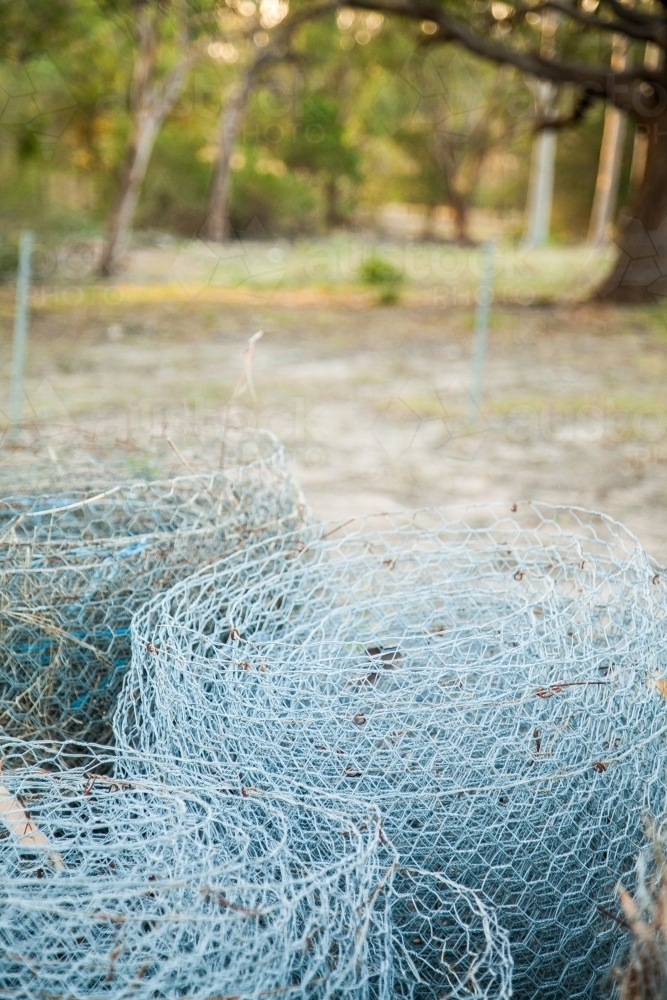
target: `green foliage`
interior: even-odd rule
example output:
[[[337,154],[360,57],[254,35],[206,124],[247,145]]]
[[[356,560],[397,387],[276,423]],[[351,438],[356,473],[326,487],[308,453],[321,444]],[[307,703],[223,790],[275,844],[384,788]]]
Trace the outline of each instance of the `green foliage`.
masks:
[[[311,174],[336,178],[344,176],[354,179],[358,179],[359,152],[344,139],[344,127],[337,104],[332,99],[320,94],[313,94],[306,98],[299,115],[295,132],[286,145],[285,160],[290,167],[302,169]]]
[[[276,173],[266,168],[258,156],[250,156],[244,168],[234,172],[232,187],[231,208],[231,224],[235,232],[242,233],[247,231],[274,236],[278,234],[296,235],[311,232],[316,228],[315,212],[317,205],[317,197],[311,186],[292,173]],[[273,167],[270,160],[267,166]]]
[[[266,67],[251,99],[243,127],[231,187],[231,213],[233,228],[242,232],[252,226],[270,236],[311,233],[338,226],[372,223],[375,209],[391,200],[434,208],[445,204],[462,213],[479,206],[521,214],[525,203],[531,140],[533,96],[519,75],[475,58],[456,46],[427,46],[419,23],[346,8],[304,25],[294,38],[295,59]],[[136,38],[136,0],[0,0],[0,96],[4,106],[0,143],[0,223],[6,232],[27,225],[37,229],[100,230],[105,221],[130,131],[129,97]],[[256,49],[250,35],[238,44],[237,62],[206,56],[206,38],[186,90],[157,139],[137,212],[137,226],[194,236],[204,221],[221,100]],[[580,238],[587,225],[599,153],[602,112],[598,107],[575,130],[560,132],[554,207],[554,232],[564,238]],[[178,18],[184,18],[190,36],[228,37],[217,18],[238,18],[230,5],[208,0],[146,0],[141,6],[159,23],[159,77],[174,64]],[[527,48],[539,47],[540,29],[514,8],[500,25],[488,0],[447,0],[447,9],[490,39],[502,33],[502,43]],[[558,51],[567,59],[609,64],[610,34],[599,37],[561,17],[557,37]],[[626,196],[631,141],[630,128],[622,177],[621,204]],[[291,10],[310,0],[291,0]],[[563,90],[563,110],[572,96]]]
[[[41,147],[36,133],[32,130],[25,123],[16,128],[16,151],[18,159],[21,162],[36,158],[41,152]]]
[[[378,300],[381,304],[389,305],[394,304],[399,300],[401,289],[404,283],[404,274],[390,262],[377,253],[373,253],[362,262],[359,269],[359,279],[362,283],[377,289],[379,293]]]
[[[552,235],[557,239],[585,238],[587,232],[590,212],[595,185],[604,113],[604,107],[597,107],[589,114],[588,128],[561,132],[558,137],[552,217]]]
[[[11,238],[4,238],[0,235],[0,282],[10,279],[13,279],[18,266],[18,240],[14,234]]]
[[[6,59],[18,63],[24,62],[42,53],[48,48],[56,50],[58,45],[66,40],[74,18],[73,5],[67,0],[0,0],[0,59]]]
[[[185,127],[181,121],[170,121],[163,130],[158,139],[145,181],[137,222],[138,227],[171,232],[191,238],[195,237],[205,221],[207,196],[211,170],[209,164],[202,161],[200,154],[204,141],[198,129]]]
[[[397,285],[403,282],[403,275],[401,271],[384,258],[377,254],[371,254],[361,265],[359,271],[360,280],[366,284],[374,286],[382,286],[390,284]]]
[[[554,200],[552,218],[552,232],[555,238],[570,241],[584,239],[588,231],[590,208],[594,194],[605,109],[599,104],[589,115],[584,127],[562,131],[559,135],[555,175]],[[629,175],[633,152],[634,128],[631,120],[628,124],[623,158],[621,163],[619,200],[621,205],[627,202],[629,193],[628,188]]]
[[[340,182],[344,177],[354,182],[360,179],[359,164],[360,158],[358,150],[346,140],[339,105],[329,97],[317,93],[306,96],[299,113],[295,130],[286,144],[284,158],[287,165],[297,171],[301,171],[321,181],[326,205],[326,223],[332,228],[343,221],[340,205]]]

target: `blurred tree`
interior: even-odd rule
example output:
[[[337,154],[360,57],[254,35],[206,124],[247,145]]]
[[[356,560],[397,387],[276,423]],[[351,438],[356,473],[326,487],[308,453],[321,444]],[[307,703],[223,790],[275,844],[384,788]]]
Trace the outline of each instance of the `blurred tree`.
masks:
[[[489,63],[513,65],[523,72],[551,80],[558,89],[559,124],[579,122],[596,98],[630,109],[646,149],[644,180],[612,279],[604,291],[629,301],[660,294],[667,267],[665,160],[667,156],[667,95],[664,62],[667,4],[636,0],[633,5],[602,0],[534,0],[530,4],[483,0],[360,0],[352,8],[323,0],[292,0],[287,14],[285,0],[115,0],[0,0],[0,86],[4,103],[0,141],[1,214],[6,223],[87,228],[114,204],[107,255],[115,265],[136,208],[140,224],[195,234],[206,217],[206,192],[212,173],[228,187],[232,165],[235,220],[266,219],[272,232],[299,233],[326,214],[326,163],[317,167],[318,144],[305,144],[310,94],[331,104],[318,110],[320,124],[332,113],[329,158],[338,173],[328,217],[350,217],[355,202],[363,209],[388,201],[452,202],[450,189],[460,185],[469,202],[491,206],[500,194],[494,178],[509,164],[502,194],[504,209],[516,210],[525,196],[525,139],[502,141],[502,149],[478,150],[512,118],[516,105],[502,101],[503,72],[497,78]],[[569,133],[560,145],[556,187],[557,217],[561,230],[573,235],[590,207],[600,125],[597,111],[582,133]],[[262,67],[253,78],[231,141],[221,139],[220,108],[232,109],[231,91],[251,64]],[[545,8],[559,11],[559,58],[539,57],[540,23]],[[413,83],[435,58],[449,90],[440,94],[417,92]],[[611,37],[620,31],[629,39],[628,66],[623,73],[609,74]],[[447,69],[449,59],[463,59],[465,48],[488,61],[470,64],[470,71]],[[645,43],[656,37],[661,58],[644,66]],[[463,99],[482,89],[484,114]],[[561,112],[574,94],[574,111]],[[319,3],[318,16],[306,17]]]
[[[234,171],[230,203],[230,222],[235,232],[270,236],[283,235],[296,236],[313,230],[316,226],[319,203],[316,191],[300,177],[284,168],[282,161],[273,159],[253,146],[243,155],[244,165]]]
[[[2,207],[5,218],[21,217],[21,224],[47,226],[57,224],[64,213],[51,194],[52,180],[57,172],[72,171],[76,155],[83,156],[81,136],[86,132],[91,139],[98,120],[96,101],[109,91],[108,62],[100,55],[109,48],[108,26],[97,5],[91,0],[46,3],[19,0],[11,4],[0,2],[0,155],[3,192]],[[100,45],[100,33],[106,37]]]
[[[289,167],[317,179],[329,202],[324,214],[328,224],[340,224],[345,213],[341,212],[341,190],[351,195],[367,173],[375,174],[375,161],[393,147],[401,147],[405,155],[393,156],[395,198],[420,201],[432,209],[445,202],[454,205],[461,239],[467,238],[467,214],[489,155],[512,140],[527,120],[529,97],[515,74],[505,69],[496,70],[457,51],[423,51],[424,31],[385,22],[382,13],[355,11],[348,7],[337,10],[336,22],[321,17],[298,35],[297,42],[284,55],[294,69],[292,76],[301,95],[291,101],[288,118],[279,127],[291,137],[274,151]],[[259,121],[257,101],[247,106],[251,91],[269,94],[277,76],[275,63],[264,49],[263,67],[274,66],[271,75],[254,73],[261,60],[256,54],[223,111],[216,179],[229,183],[230,159],[246,118],[256,132]],[[209,214],[208,234],[220,240],[226,231],[225,197],[218,200],[218,226],[212,225],[213,207]],[[322,167],[341,171],[337,179],[323,180]],[[325,129],[328,142],[317,145],[311,141],[316,134],[321,141]],[[316,105],[321,98],[337,108]],[[316,102],[306,107],[311,94]],[[381,186],[386,200],[387,182]]]
[[[340,0],[305,0],[289,13],[288,0],[260,0],[259,5],[252,0],[228,0],[232,10],[242,19],[246,20],[239,33],[239,40],[252,38],[252,45],[240,46],[251,49],[245,58],[245,64],[232,90],[223,101],[217,133],[217,158],[211,186],[206,232],[210,239],[223,242],[229,231],[229,203],[231,162],[251,93],[267,67],[295,59],[295,55],[290,46],[293,36],[303,25],[322,17],[340,5]],[[232,44],[233,51],[238,52],[236,46]]]
[[[157,138],[153,155],[143,186],[141,198],[138,205],[135,225],[139,229],[165,230],[192,238],[200,230],[205,218],[204,207],[211,166],[201,158],[203,128],[197,128],[196,116],[181,114],[178,107],[169,121],[165,123]]]
[[[476,0],[475,4],[460,0],[355,0],[355,7],[399,15],[434,27],[430,38],[433,44],[455,43],[492,62],[511,65],[528,75],[574,89],[573,111],[542,123],[545,127],[556,128],[579,123],[592,103],[600,99],[627,113],[648,130],[650,140],[643,180],[620,237],[620,250],[611,273],[598,291],[599,296],[623,302],[652,301],[667,294],[667,46],[667,0],[642,0],[634,5],[620,0],[539,0],[535,3]],[[658,68],[647,66],[644,60],[633,59],[624,70],[609,70],[610,44],[613,34],[625,36],[630,43],[655,44],[662,52]],[[541,54],[530,30],[539,29],[543,11],[557,12],[565,27],[566,41],[556,56]],[[604,38],[607,42],[602,59],[600,41]]]
[[[203,52],[202,40],[217,27],[213,2],[190,0],[103,0],[103,6],[109,16],[114,16],[127,30],[134,44],[131,79],[129,91],[130,129],[109,221],[108,234],[99,269],[104,276],[112,274],[126,245],[147,168],[160,128],[181,94],[190,69]]]
[[[251,92],[263,63],[263,54],[260,49],[253,55],[249,65],[244,68],[233,89],[223,101],[217,132],[215,167],[210,190],[208,217],[206,223],[206,235],[213,241],[222,242],[229,236],[229,207],[231,162],[237,143],[239,132]]]
[[[574,240],[586,239],[594,196],[603,128],[604,110],[602,106],[591,110],[582,126],[564,131],[559,137],[555,171],[554,195],[551,226],[553,237]],[[625,182],[620,193],[625,196],[628,187]]]
[[[241,141],[247,154],[252,146],[263,150],[274,163],[286,164],[311,182],[315,180],[324,201],[324,224],[339,224],[349,216],[351,195],[362,179],[364,151],[372,129],[372,106],[373,77],[380,64],[394,74],[414,47],[405,30],[395,30],[391,38],[381,32],[385,17],[374,12],[357,14],[328,0],[316,4],[307,0],[287,16],[270,38],[270,45],[256,54],[246,66],[231,99],[223,109],[218,140],[219,153],[209,212],[208,235],[221,240],[227,232],[227,206],[231,160],[236,142]],[[243,190],[245,198],[269,183],[256,175],[250,183],[249,171],[255,157],[248,155],[248,168],[233,186],[232,195]],[[286,229],[298,232],[313,224],[313,212],[296,216]],[[298,186],[290,184],[288,203],[299,204]],[[263,216],[267,215],[265,199],[261,198]],[[325,15],[336,10],[336,20]]]
[[[491,154],[501,148],[509,148],[521,130],[526,130],[530,119],[529,103],[525,87],[508,67],[494,68],[461,52],[449,49],[415,53],[403,68],[399,78],[418,97],[414,110],[395,136],[417,165],[410,186],[414,195],[428,208],[426,234],[433,237],[433,213],[437,206],[448,203],[453,209],[456,241],[470,242],[469,215],[486,162]]]
[[[310,94],[305,98],[298,117],[294,133],[286,144],[284,157],[287,164],[294,169],[303,171],[321,183],[324,191],[326,210],[326,224],[328,228],[333,228],[342,222],[339,204],[340,181],[345,178],[355,181],[359,178],[359,152],[346,139],[339,109],[335,101],[323,94]]]
[[[67,0],[0,0],[0,59],[18,62],[25,62],[31,58],[64,43],[68,37],[74,14],[73,5]]]

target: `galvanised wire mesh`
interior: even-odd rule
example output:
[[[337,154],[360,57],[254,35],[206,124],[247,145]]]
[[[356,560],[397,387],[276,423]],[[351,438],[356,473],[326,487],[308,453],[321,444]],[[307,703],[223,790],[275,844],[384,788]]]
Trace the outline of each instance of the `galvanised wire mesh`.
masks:
[[[133,623],[133,668],[127,676],[115,724],[119,744],[151,755],[174,754],[184,768],[203,775],[220,766],[233,767],[242,781],[270,788],[293,782],[379,805],[403,866],[443,873],[479,892],[511,936],[516,997],[592,997],[615,954],[618,930],[600,908],[613,908],[616,881],[629,878],[642,836],[642,815],[662,805],[667,685],[664,585],[633,535],[604,515],[528,503],[470,509],[461,516],[437,509],[345,527],[317,526],[250,548],[189,579],[146,607]]]
[[[509,997],[509,957],[506,940],[474,894],[444,878],[431,876],[428,895],[424,895],[424,872],[404,872],[395,886],[395,854],[383,835],[378,810],[352,814],[336,798],[320,794],[317,807],[294,797],[217,781],[215,796],[135,778],[109,777],[113,758],[99,756],[84,768],[73,768],[66,746],[49,756],[43,744],[5,746],[0,801],[0,857],[4,876],[0,888],[0,987],[4,995],[31,998],[183,996],[209,998],[213,996],[394,997],[396,985],[439,958],[438,949],[458,935],[460,967],[443,966],[439,994],[454,997],[481,996],[488,962],[505,973],[503,988],[491,995]],[[409,913],[410,951],[387,923],[390,906],[403,905]],[[480,931],[487,938],[487,950],[479,953]]]
[[[483,902],[478,893],[450,878],[443,871],[429,870],[418,865],[401,863],[399,859],[394,876],[382,900],[388,917],[392,944],[392,963],[388,980],[388,997],[412,1000],[440,1000],[444,997],[459,1000],[474,998],[505,1000],[512,996],[512,975],[513,963],[508,935],[500,926],[495,911]]]
[[[48,438],[6,467],[0,481],[12,484],[0,502],[0,731],[26,739],[75,739],[105,743],[111,736],[110,720],[130,656],[130,625],[132,613],[150,597],[242,544],[304,522],[304,508],[281,446],[271,434],[246,431],[210,443],[207,451],[187,457],[166,438],[149,441],[150,448],[93,441],[72,432]],[[136,478],[143,472],[153,478]]]
[[[22,427],[18,438],[6,437],[0,443],[0,490],[3,494],[18,491],[33,493],[36,488],[71,486],[78,481],[101,490],[113,483],[166,479],[189,473],[225,468],[225,447],[228,443],[236,453],[243,448],[243,438],[247,439],[248,457],[257,449],[252,443],[253,435],[221,423],[190,426],[182,419],[151,419],[123,420],[120,414],[110,414],[89,424],[68,422],[36,423]]]
[[[49,755],[44,745],[5,745],[0,793],[0,994],[22,1000],[93,998],[152,1000],[157,997],[210,1000],[214,997],[358,998],[388,996],[385,983],[391,961],[391,942],[382,900],[395,872],[392,853],[383,841],[378,810],[351,811],[323,795],[318,805],[308,805],[294,797],[218,783],[214,804],[191,789],[163,786],[145,779],[123,780],[108,774],[114,759],[91,754],[86,768],[73,768],[65,747]]]

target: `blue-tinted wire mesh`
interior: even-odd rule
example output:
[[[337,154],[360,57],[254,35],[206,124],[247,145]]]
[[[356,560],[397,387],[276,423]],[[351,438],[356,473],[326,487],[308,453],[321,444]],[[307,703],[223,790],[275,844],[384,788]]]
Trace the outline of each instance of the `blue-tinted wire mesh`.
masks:
[[[27,461],[17,464],[12,479],[1,477],[8,494],[0,502],[0,729],[24,739],[69,738],[106,743],[111,736],[110,720],[130,655],[130,625],[132,614],[150,597],[239,546],[303,522],[304,508],[281,447],[271,435],[247,432],[217,443],[207,458],[194,459],[194,467],[162,441],[162,452],[126,456],[119,448],[96,463],[69,456],[48,468]],[[156,478],[136,480],[139,459]]]
[[[619,932],[601,909],[612,908],[616,881],[629,878],[642,837],[642,815],[662,808],[667,679],[664,584],[633,536],[608,518],[574,509],[522,504],[474,508],[458,518],[437,509],[345,528],[315,526],[256,545],[196,575],[144,609],[133,625],[133,667],[126,679],[115,726],[118,743],[149,758],[175,757],[179,773],[208,781],[217,768],[232,769],[242,782],[265,788],[303,787],[379,806],[403,868],[442,874],[478,892],[509,933],[515,965],[515,995],[528,998],[592,997],[615,952]],[[437,971],[414,977],[416,996],[439,996]],[[416,877],[413,904],[429,885]],[[402,934],[398,910],[392,921]]]
[[[134,608],[199,567],[305,524],[305,510],[278,443],[267,434],[235,433],[205,449],[180,449],[166,439],[138,449],[131,441],[118,451],[112,438],[84,441],[71,431],[41,439],[8,468],[0,459],[0,482],[11,483],[0,509],[0,723],[4,732],[0,792],[0,993],[28,1000],[86,998],[254,998],[270,996],[380,1000],[396,997],[509,998],[512,966],[507,937],[478,895],[443,872],[400,863],[384,832],[377,806],[306,785],[268,789],[241,782],[237,768],[218,763],[208,772],[124,750],[120,756],[89,743],[109,737],[108,722],[129,657],[129,623]],[[43,738],[29,742],[12,741],[11,734]]]
[[[357,998],[386,997],[392,947],[384,895],[391,887],[395,867],[393,853],[384,840],[378,810],[352,811],[324,794],[316,806],[290,796],[218,784],[214,800],[190,788],[160,785],[145,779],[122,780],[113,775],[115,760],[91,752],[85,768],[71,766],[62,748],[49,755],[43,744],[5,744],[0,798],[0,994],[26,1000],[86,998],[153,1000],[157,997],[208,1000],[217,997]]]

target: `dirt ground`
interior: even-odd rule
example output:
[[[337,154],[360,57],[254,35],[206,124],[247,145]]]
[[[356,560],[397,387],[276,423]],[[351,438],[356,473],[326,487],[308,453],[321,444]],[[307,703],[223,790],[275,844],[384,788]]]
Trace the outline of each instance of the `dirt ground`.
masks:
[[[251,334],[264,330],[252,364],[255,396],[247,389],[233,407],[233,420],[269,428],[285,441],[308,501],[316,516],[336,518],[423,505],[530,499],[582,505],[604,511],[627,523],[657,560],[667,563],[667,394],[667,325],[661,309],[622,310],[570,303],[556,306],[521,305],[507,296],[492,310],[480,416],[475,427],[469,422],[473,313],[472,304],[454,305],[408,290],[403,305],[376,306],[370,293],[347,286],[302,288],[206,287],[191,295],[150,281],[113,286],[37,287],[34,292],[26,393],[26,416],[35,420],[103,420],[110,412],[131,422],[196,426],[220,422],[243,367],[243,349]],[[7,413],[13,306],[10,286],[0,290],[0,408]]]

